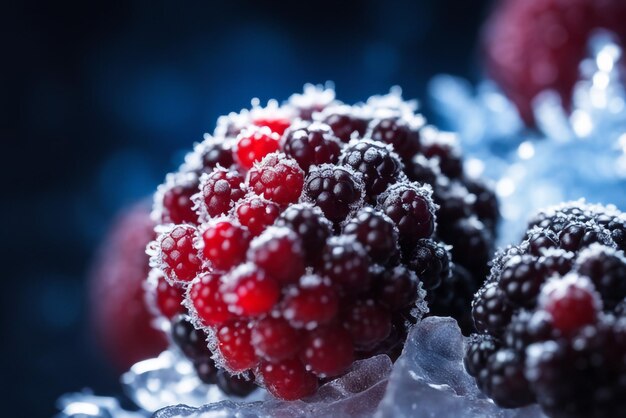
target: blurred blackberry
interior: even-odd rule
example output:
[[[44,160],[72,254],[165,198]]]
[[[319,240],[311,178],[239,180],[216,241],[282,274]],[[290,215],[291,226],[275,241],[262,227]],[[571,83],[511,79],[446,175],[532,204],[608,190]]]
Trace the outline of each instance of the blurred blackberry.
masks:
[[[348,143],[354,133],[361,138],[366,132],[369,121],[355,106],[332,106],[325,109],[316,118],[329,126],[335,135],[343,142]]]
[[[398,156],[391,147],[387,146],[381,142],[372,141],[367,139],[353,140],[349,145],[342,150],[339,164],[350,167],[357,172],[362,174],[366,189],[366,194],[371,202],[375,202],[376,197],[386,190],[387,186],[396,182],[402,174],[403,165]]]
[[[450,316],[456,319],[464,335],[468,335],[475,330],[471,310],[471,305],[474,295],[480,286],[469,273],[469,272],[459,265],[453,264],[450,277],[442,281],[441,285],[428,293],[430,314],[437,316]]]
[[[500,343],[491,336],[486,334],[472,334],[467,341],[466,354],[464,360],[464,365],[467,371],[471,376],[478,377],[481,371],[485,369],[487,365],[490,356],[496,352],[499,349]]]
[[[233,152],[229,144],[224,140],[220,140],[213,138],[209,138],[196,146],[192,155],[198,158],[199,165],[195,170],[198,174],[205,173],[209,173],[219,165],[224,168],[230,168],[234,163]]]
[[[510,349],[500,349],[489,357],[489,361],[487,362],[486,373],[479,381],[482,381],[483,389],[488,396],[498,405],[505,408],[516,408],[528,405],[535,402],[535,398],[524,375],[524,355],[517,351]]]
[[[518,352],[523,353],[530,344],[547,340],[559,336],[552,327],[550,319],[547,313],[543,311],[539,311],[534,313],[525,310],[521,310],[511,319],[511,323],[507,328],[503,338],[505,346]]]
[[[300,123],[288,129],[284,134],[281,140],[282,148],[286,155],[296,160],[299,165],[306,173],[312,165],[317,165],[329,163],[336,163],[339,157],[341,149],[339,140],[333,134],[330,127],[324,124],[315,123]]]
[[[218,380],[218,374],[219,370],[216,365],[213,359],[209,357],[193,360],[194,368],[197,374],[199,379],[204,383],[209,384],[217,384]]]
[[[509,323],[513,312],[511,306],[508,304],[506,295],[498,285],[497,283],[490,283],[483,287],[476,294],[472,303],[472,315],[476,329],[480,332],[489,333],[497,337],[502,335],[506,327]]]
[[[366,135],[367,138],[392,145],[394,150],[402,159],[403,162],[410,162],[414,155],[420,151],[420,134],[419,129],[421,125],[414,124],[405,118],[395,117],[386,117],[381,119],[376,119],[370,122]]]
[[[597,244],[594,244],[581,252],[576,262],[576,269],[578,273],[591,279],[596,289],[601,295],[605,309],[612,310],[626,297],[626,259],[621,251],[616,251],[611,248]]]
[[[575,345],[565,340],[553,340],[533,345],[527,350],[526,373],[541,406],[550,416],[559,417],[623,417],[626,413],[626,349],[623,326],[609,320],[583,328],[575,338]]]
[[[410,181],[415,181],[422,184],[429,184],[434,187],[437,183],[443,179],[447,179],[441,172],[437,160],[430,160],[421,154],[417,154],[412,157],[410,161],[405,162],[405,172]]]
[[[455,136],[449,133],[439,132],[432,128],[424,130],[420,152],[430,159],[437,159],[439,162],[439,167],[442,173],[452,179],[456,179],[462,177],[463,173],[463,164],[459,147]]]
[[[252,379],[248,380],[242,377],[229,375],[226,371],[220,370],[217,374],[217,385],[225,394],[240,397],[245,397],[257,389],[257,387]]]
[[[474,212],[474,204],[476,200],[476,196],[470,193],[464,185],[457,181],[448,181],[438,185],[434,188],[433,197],[434,201],[439,205],[439,210],[437,211],[438,223],[442,225],[449,225],[454,223],[460,219],[470,217]]]
[[[211,353],[208,347],[204,331],[195,329],[189,316],[182,314],[178,314],[171,319],[171,332],[172,340],[176,345],[185,355],[187,357],[193,360],[205,359],[211,357]]]
[[[398,231],[392,220],[381,212],[369,207],[365,207],[360,210],[343,228],[344,235],[355,235],[360,243],[363,244],[372,261],[376,263],[384,264],[396,258],[399,252],[398,241]]]
[[[467,189],[476,196],[473,206],[474,212],[481,221],[491,229],[494,234],[495,232],[500,215],[498,201],[493,187],[487,184],[483,179],[464,177],[462,181]]]
[[[440,224],[439,234],[443,241],[452,246],[452,257],[453,261],[463,266],[473,275],[481,281],[486,277],[489,271],[488,264],[493,252],[494,242],[492,234],[478,218],[472,216],[470,217],[461,219],[450,225]]]
[[[382,268],[376,273],[373,274],[374,286],[374,293],[376,297],[382,304],[395,311],[409,307],[415,303],[419,297],[419,279],[415,273],[411,271],[401,264],[392,269]]]
[[[451,274],[450,259],[450,255],[445,244],[429,239],[420,239],[416,244],[413,251],[406,259],[406,263],[407,267],[416,273],[418,278],[423,284],[425,289],[430,290],[437,288],[441,283],[447,281]]]

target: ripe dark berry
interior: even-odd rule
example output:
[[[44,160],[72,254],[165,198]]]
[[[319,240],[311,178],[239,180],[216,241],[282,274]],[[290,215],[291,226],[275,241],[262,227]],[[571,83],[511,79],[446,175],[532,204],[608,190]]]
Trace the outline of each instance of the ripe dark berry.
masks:
[[[601,245],[594,244],[581,252],[577,260],[577,264],[576,269],[580,275],[590,278],[593,283],[595,288],[600,294],[602,298],[605,309],[612,309],[626,297],[626,259],[623,253]]]
[[[344,235],[354,235],[357,239],[365,248],[371,260],[375,263],[384,264],[395,258],[399,254],[398,238],[398,231],[393,221],[381,212],[369,207],[364,207],[352,218],[347,222],[343,229]]]
[[[205,174],[201,177],[200,186],[200,193],[194,197],[195,198],[199,213],[205,220],[214,217],[224,214],[231,210],[235,203],[244,197],[246,192],[243,184],[244,180],[243,176],[236,171],[222,168],[217,168],[210,173]]]
[[[485,277],[488,272],[488,263],[493,253],[493,245],[494,241],[490,231],[477,217],[473,217],[461,219],[450,226],[441,224],[439,232],[444,241],[448,244],[452,246],[452,259],[470,271],[475,277]]]
[[[440,225],[450,225],[461,219],[471,216],[474,212],[473,206],[477,197],[470,193],[464,185],[458,181],[441,182],[434,188],[433,199],[439,206],[437,213],[437,219]]]
[[[507,301],[506,294],[499,288],[497,283],[491,283],[482,288],[476,295],[472,305],[472,313],[476,329],[480,332],[490,333],[495,336],[500,336],[503,332],[510,319],[512,314],[512,310]]]
[[[196,173],[209,173],[219,166],[228,169],[235,164],[232,149],[232,142],[222,138],[216,138],[209,135],[205,135],[205,140],[195,146],[193,152],[187,155],[182,169],[188,171],[192,171]]]
[[[196,360],[209,357],[212,355],[208,348],[205,333],[201,330],[195,329],[191,322],[191,319],[186,315],[181,314],[174,317],[171,322],[171,332],[172,340],[176,345],[186,356],[192,360]]]
[[[227,271],[244,260],[251,238],[251,236],[248,230],[232,221],[225,219],[221,220],[217,220],[212,223],[205,226],[205,230],[202,233],[202,240],[203,244],[202,253],[205,259],[213,269],[220,271]]]
[[[473,206],[474,211],[480,220],[488,226],[494,231],[497,225],[500,215],[498,201],[493,187],[483,180],[476,178],[464,178],[463,182],[469,191],[476,196]]]
[[[319,119],[330,127],[337,138],[344,142],[348,143],[354,134],[361,138],[365,133],[369,122],[367,118],[359,112],[357,108],[349,106],[333,106],[326,109],[319,115]]]
[[[599,296],[588,279],[578,276],[573,273],[562,278],[554,279],[548,282],[542,290],[539,301],[539,307],[544,310],[550,315],[553,326],[565,334],[570,334],[586,325],[595,323],[602,305]]]
[[[305,367],[300,360],[296,358],[291,358],[278,363],[265,362],[260,365],[259,369],[264,382],[265,386],[270,393],[280,399],[287,400],[295,400],[305,398],[314,394],[317,389],[318,383],[317,377],[305,369]]]
[[[255,263],[255,265],[263,269],[268,276],[282,283],[296,283],[304,273],[305,269],[304,258],[300,237],[288,228],[284,227],[270,227],[264,231],[261,235],[252,242],[248,255],[248,259]]]
[[[489,357],[487,364],[486,374],[483,381],[483,389],[494,401],[498,405],[505,408],[516,408],[528,405],[534,402],[535,398],[529,387],[528,382],[524,375],[524,355],[516,351],[509,349],[500,349]]]
[[[526,235],[526,241],[528,245],[528,252],[533,255],[538,256],[542,255],[544,251],[558,247],[558,243],[559,239],[556,233],[548,229],[538,228],[531,228]]]
[[[441,282],[447,280],[451,274],[450,265],[450,255],[445,244],[429,239],[420,239],[416,244],[412,253],[408,256],[406,264],[410,269],[416,273],[419,279],[428,290],[437,288]]]
[[[246,378],[238,376],[233,376],[221,369],[217,374],[216,385],[227,395],[241,397],[246,397],[258,388],[255,384],[253,380],[247,380]]]
[[[395,183],[401,176],[403,165],[398,155],[394,152],[392,147],[382,142],[378,142],[366,139],[355,139],[349,143],[347,147],[342,150],[339,164],[350,167],[355,171],[362,174],[367,196],[370,201],[375,202],[377,196],[384,192],[389,185]]]
[[[330,377],[338,375],[345,371],[351,364],[354,358],[354,350],[352,340],[350,334],[343,327],[330,325],[329,326],[319,327],[314,330],[309,332],[305,340],[300,356],[307,369],[311,371],[319,377]]]
[[[522,309],[519,313],[512,317],[510,325],[508,326],[503,338],[503,342],[507,347],[519,352],[524,352],[528,346],[534,343],[548,340],[554,338],[558,338],[560,334],[553,327],[550,315],[543,311],[537,311],[531,312]]]
[[[329,278],[333,283],[350,292],[359,291],[366,291],[369,286],[369,276],[368,272],[370,264],[366,251],[362,244],[352,236],[337,236],[329,239],[323,253],[321,264],[319,270],[322,275]]]
[[[190,311],[194,312],[203,325],[213,326],[222,324],[231,318],[232,314],[228,311],[228,306],[224,300],[224,296],[220,289],[221,285],[220,275],[211,273],[202,273],[191,283],[188,293],[188,300],[191,304]]]
[[[343,322],[344,326],[350,333],[354,343],[357,348],[366,349],[370,348],[387,338],[391,331],[391,313],[373,300],[368,299],[366,300],[359,300],[347,307],[343,313]]]
[[[198,176],[194,173],[187,173],[181,172],[168,175],[165,183],[160,186],[155,197],[155,213],[161,223],[168,223],[181,224],[183,223],[198,224],[198,216],[194,210],[194,203],[191,198],[199,191],[199,181]]]
[[[327,239],[332,233],[333,226],[325,217],[318,207],[308,204],[299,204],[288,207],[280,216],[276,222],[276,226],[284,226],[289,228],[299,236],[304,250],[305,261],[308,266],[316,265],[320,258]]]
[[[233,320],[219,327],[217,331],[217,346],[223,360],[225,366],[229,371],[236,372],[243,372],[255,367],[258,361],[254,348],[251,343],[251,331],[247,321],[241,320]]]
[[[379,197],[377,208],[391,218],[398,227],[401,247],[403,251],[410,251],[420,238],[427,238],[431,236],[434,230],[435,224],[435,206],[431,198],[431,189],[414,183],[398,183],[390,187],[384,194]]]
[[[253,167],[248,174],[248,180],[249,186],[256,194],[274,202],[280,205],[285,205],[297,202],[300,197],[302,191],[304,180],[304,173],[293,159],[286,158],[284,154],[277,153],[273,153],[268,155],[258,164]]]
[[[419,130],[422,124],[421,119],[409,120],[397,117],[389,117],[385,118],[373,120],[369,125],[366,137],[378,141],[392,145],[395,152],[401,157],[403,161],[410,161],[413,157],[420,149],[420,135]]]
[[[286,132],[281,141],[282,148],[285,154],[294,159],[305,172],[308,172],[311,166],[337,162],[340,154],[341,148],[339,140],[335,137],[331,130],[327,125],[319,123],[304,124],[297,125]]]
[[[324,164],[324,165],[313,167],[306,178],[303,190],[303,200],[320,207],[327,219],[337,225],[356,212],[363,204],[365,190],[361,176],[353,172],[352,170],[345,167]]]
[[[157,283],[155,291],[156,295],[156,305],[160,314],[169,319],[173,318],[177,314],[182,313],[186,310],[182,304],[184,297],[184,290],[179,285],[168,283],[163,274],[159,270],[155,269],[157,279]]]
[[[533,308],[536,302],[536,299],[541,287],[547,278],[548,278],[538,258],[528,255],[512,257],[505,265],[500,275],[499,285],[506,295],[509,301],[515,306]]]
[[[297,330],[291,327],[287,321],[281,318],[265,317],[252,326],[251,342],[255,349],[257,354],[265,359],[274,363],[293,357],[300,350],[301,336]]]
[[[461,266],[456,264],[452,264],[451,275],[447,279],[443,280],[440,286],[429,292],[429,309],[431,314],[435,316],[449,316],[457,319],[463,335],[468,335],[475,330],[473,319],[471,312],[471,304],[475,294],[480,285],[471,275],[468,271]]]
[[[319,325],[328,323],[334,319],[338,311],[339,305],[339,299],[337,294],[333,287],[326,281],[319,276],[311,275],[302,277],[298,286],[289,290],[283,301],[283,315],[293,327],[311,329]]]
[[[193,365],[195,370],[198,377],[203,383],[208,384],[216,384],[219,370],[215,364],[214,360],[210,357],[204,357],[197,360],[193,361]]]
[[[428,159],[421,154],[417,154],[412,157],[410,161],[405,161],[405,171],[407,176],[410,181],[417,182],[423,184],[428,184],[434,187],[441,179],[448,179],[441,172],[438,161]]]
[[[612,243],[609,232],[605,229],[593,223],[586,223],[574,222],[565,226],[559,235],[560,247],[568,251],[575,251],[588,246],[594,243],[599,243],[609,245]]]
[[[376,297],[379,301],[390,309],[396,311],[410,306],[414,304],[420,296],[419,291],[419,280],[415,273],[401,264],[392,269],[385,269],[376,278],[376,282],[374,285]]]
[[[463,174],[463,166],[460,149],[455,136],[449,133],[439,132],[433,129],[429,129],[424,132],[420,150],[428,159],[437,159],[439,162],[439,167],[442,173],[452,179],[460,178]]]
[[[249,128],[241,132],[237,138],[237,143],[235,151],[236,158],[238,162],[243,168],[247,170],[251,168],[255,162],[261,161],[265,156],[279,150],[279,144],[280,134],[273,132],[269,127],[262,127],[260,128]]]
[[[196,228],[189,225],[176,225],[160,234],[153,246],[151,261],[153,267],[161,268],[169,280],[173,282],[188,282],[192,280],[200,270],[200,261],[198,257],[198,250],[193,246],[197,236],[197,232]]]
[[[305,84],[302,94],[297,93],[293,94],[289,97],[288,102],[296,111],[297,116],[301,119],[306,121],[310,121],[315,113],[320,112],[332,105],[335,100],[335,92],[332,87],[319,85]]]
[[[253,236],[257,236],[270,225],[272,225],[280,213],[280,207],[275,203],[256,195],[252,195],[239,201],[234,208],[234,214],[241,225],[246,227]]]
[[[467,350],[464,359],[464,365],[467,371],[471,376],[478,377],[481,371],[485,369],[488,363],[489,357],[497,351],[500,345],[500,343],[491,336],[487,334],[472,334],[467,342]]]
[[[224,295],[224,299],[228,304],[230,310],[240,316],[258,316],[269,312],[277,302],[280,296],[280,287],[277,281],[266,274],[263,270],[259,270],[254,264],[243,264],[238,267],[226,275],[223,280],[224,282],[221,289]]]

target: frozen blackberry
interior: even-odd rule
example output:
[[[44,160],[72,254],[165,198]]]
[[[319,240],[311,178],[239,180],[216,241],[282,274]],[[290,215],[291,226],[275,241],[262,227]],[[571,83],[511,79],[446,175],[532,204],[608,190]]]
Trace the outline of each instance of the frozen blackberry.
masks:
[[[223,168],[231,168],[235,163],[232,148],[232,142],[223,138],[218,138],[205,134],[205,140],[195,146],[193,152],[186,156],[185,161],[180,171],[192,171],[200,175],[203,173],[209,173],[219,166]]]
[[[476,295],[472,304],[472,314],[476,329],[480,332],[490,333],[495,336],[501,336],[509,322],[512,314],[512,307],[508,304],[506,295],[496,283],[490,283],[481,289]]]
[[[325,109],[317,118],[331,128],[336,137],[344,142],[348,143],[355,133],[359,138],[365,134],[369,120],[359,109],[353,106],[332,106]]]
[[[401,175],[403,166],[398,156],[391,147],[381,142],[372,141],[367,139],[355,139],[349,143],[347,147],[342,150],[339,164],[350,167],[357,172],[362,174],[367,196],[370,201],[375,202],[376,197],[386,190],[387,186],[396,182]]]
[[[171,322],[171,333],[172,339],[175,344],[187,357],[195,361],[205,358],[210,358],[211,354],[206,341],[206,336],[202,330],[195,329],[189,316],[183,314],[179,314],[174,317]]]
[[[192,196],[198,193],[199,183],[199,177],[194,173],[180,172],[169,174],[168,175],[164,184],[160,185],[154,199],[154,206],[152,216],[155,221],[164,224],[170,223],[179,224],[185,223],[198,224],[198,216],[194,210],[194,203],[192,200]]]
[[[416,274],[401,264],[392,269],[381,269],[380,273],[374,275],[375,284],[374,285],[374,292],[379,301],[390,309],[394,311],[400,310],[411,306],[420,298],[419,289],[420,282]]]
[[[470,178],[466,177],[462,180],[464,184],[469,191],[476,196],[473,206],[474,212],[480,220],[495,232],[496,227],[500,216],[498,201],[493,187],[483,180],[476,178]]]
[[[449,316],[456,319],[464,335],[468,335],[475,330],[473,319],[471,313],[471,305],[474,295],[479,288],[479,284],[471,275],[468,271],[459,265],[452,264],[451,276],[442,281],[441,285],[428,293],[430,314],[437,316]]]
[[[416,273],[421,282],[424,284],[425,289],[429,290],[437,288],[441,282],[447,280],[451,274],[450,263],[450,255],[445,244],[429,239],[420,239],[416,244],[414,250],[406,259],[406,263],[409,268]]]
[[[282,149],[286,155],[294,159],[305,172],[308,172],[311,166],[337,162],[340,154],[341,148],[339,140],[335,137],[329,126],[321,123],[302,123],[293,127],[286,131],[281,140]]]
[[[578,273],[591,279],[596,289],[600,293],[605,308],[611,310],[626,297],[626,259],[621,251],[616,251],[611,248],[597,244],[594,244],[581,252],[576,262],[576,269]]]
[[[447,181],[447,178],[440,172],[438,161],[428,159],[421,154],[417,154],[412,157],[410,161],[405,162],[405,172],[410,181],[414,181],[419,183],[432,185],[434,187],[439,182],[443,180]]]
[[[439,167],[442,173],[452,179],[456,179],[462,177],[463,173],[463,165],[459,146],[457,142],[457,137],[450,133],[440,132],[430,126],[428,129],[424,129],[420,152],[430,159],[437,159],[439,162]]]
[[[466,218],[470,216],[474,213],[474,204],[476,200],[476,196],[470,193],[464,185],[457,181],[448,181],[439,184],[434,188],[433,199],[439,206],[437,213],[438,222],[442,225],[449,225],[454,223],[460,219]]]
[[[356,291],[363,292],[367,290],[369,286],[369,261],[366,250],[360,242],[353,236],[337,236],[329,239],[323,253],[319,270],[322,275],[328,277],[335,284],[340,286],[347,291]]]
[[[280,216],[276,222],[276,226],[285,226],[291,229],[301,238],[301,242],[304,249],[305,259],[308,266],[312,266],[316,264],[320,258],[327,239],[332,235],[332,225],[325,217],[318,207],[308,204],[299,204],[288,207]]]
[[[516,408],[528,405],[535,402],[535,398],[524,375],[524,355],[517,351],[510,349],[501,349],[490,356],[487,364],[486,373],[482,381],[483,389],[489,397],[493,399],[496,404],[502,407],[509,408]]]
[[[420,130],[422,121],[420,118],[417,124],[418,119],[410,120],[398,117],[387,117],[374,120],[369,124],[366,137],[378,141],[392,145],[396,153],[401,157],[403,161],[411,161],[414,155],[420,151]]]
[[[548,415],[556,417],[623,417],[626,411],[626,368],[624,364],[626,349],[623,338],[624,330],[623,326],[609,321],[586,327],[576,336],[575,346],[566,340],[552,340],[532,345],[527,349],[526,374],[539,403]]]
[[[227,371],[220,370],[217,374],[217,379],[216,384],[225,394],[240,397],[245,397],[258,388],[255,384],[253,380],[248,380],[243,377],[230,375]]]
[[[527,250],[531,255],[540,256],[545,250],[559,247],[559,239],[557,234],[552,230],[536,227],[529,230],[526,234],[526,239],[523,245],[527,246]]]
[[[607,230],[592,222],[585,223],[579,222],[573,222],[566,225],[559,234],[560,247],[568,251],[576,251],[584,247],[586,247],[594,243],[600,243],[606,245],[614,245],[610,236],[610,234]]]
[[[377,208],[393,220],[398,228],[401,248],[404,253],[410,253],[417,242],[421,238],[427,238],[431,236],[434,230],[435,224],[435,215],[436,207],[431,197],[432,193],[430,187],[407,182],[394,184],[382,195],[379,197]]]
[[[536,302],[536,298],[539,293],[541,287],[546,279],[546,273],[538,258],[528,255],[514,257],[507,262],[502,271],[500,276],[499,285],[512,305],[519,307],[525,307],[532,308]]]
[[[553,338],[558,338],[559,334],[553,329],[550,317],[545,311],[530,312],[526,310],[522,310],[512,318],[510,325],[507,328],[503,338],[504,343],[506,347],[511,348],[518,352],[524,352],[526,348],[531,344],[547,340]]]
[[[461,219],[451,225],[442,225],[438,232],[445,242],[452,246],[452,259],[466,268],[475,276],[481,278],[485,277],[488,272],[488,263],[493,253],[493,238],[488,228],[477,218],[473,216]]]
[[[490,356],[496,352],[499,349],[500,343],[491,336],[486,334],[472,334],[467,341],[466,354],[464,360],[464,365],[467,371],[471,376],[478,377],[481,370],[485,369]]]
[[[205,357],[199,359],[193,360],[193,365],[195,370],[198,377],[203,383],[210,384],[216,384],[219,370],[214,361],[211,357]]]
[[[365,192],[363,182],[361,176],[350,169],[329,164],[325,164],[312,168],[305,180],[302,200],[312,203],[320,208],[326,217],[337,226],[349,216],[353,214],[362,206]]]
[[[399,253],[398,240],[398,231],[393,221],[381,212],[369,207],[364,207],[355,216],[347,222],[343,229],[344,235],[354,235],[357,239],[365,248],[371,260],[375,263],[384,264],[396,258]]]

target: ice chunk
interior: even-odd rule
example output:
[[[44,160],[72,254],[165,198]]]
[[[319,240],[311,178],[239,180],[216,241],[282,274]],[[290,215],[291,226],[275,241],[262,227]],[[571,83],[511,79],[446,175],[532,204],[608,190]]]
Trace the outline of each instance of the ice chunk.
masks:
[[[133,412],[122,409],[117,399],[109,397],[96,396],[87,391],[82,393],[73,393],[64,395],[58,400],[57,405],[61,411],[55,418],[147,418],[150,414],[145,411],[139,411]]]
[[[368,359],[355,362],[349,372],[342,377],[326,384],[320,388],[315,396],[304,401],[288,402],[277,400],[268,395],[265,402],[236,402],[228,400],[206,405],[196,408],[181,404],[161,409],[155,413],[154,418],[171,418],[176,417],[205,418],[209,417],[238,418],[300,417],[305,418],[330,417],[371,417],[375,411],[385,392],[386,380],[392,368],[391,360],[385,355],[379,355]]]
[[[395,365],[389,379],[385,395],[375,415],[376,418],[428,417],[447,418],[475,418],[484,417],[507,418],[539,418],[544,417],[537,406],[513,410],[501,409],[481,394],[474,381],[466,372],[463,365],[464,339],[456,322],[452,318],[430,317],[420,322],[410,331],[405,349]]]

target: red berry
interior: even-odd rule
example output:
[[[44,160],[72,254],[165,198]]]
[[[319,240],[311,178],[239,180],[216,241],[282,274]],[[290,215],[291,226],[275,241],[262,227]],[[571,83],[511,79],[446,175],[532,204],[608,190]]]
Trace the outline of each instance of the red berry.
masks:
[[[221,271],[227,271],[244,260],[251,238],[249,231],[245,228],[229,220],[220,220],[208,225],[202,234],[202,238],[204,246],[202,250],[203,256],[209,263],[212,268]]]
[[[346,309],[343,315],[343,324],[352,336],[354,344],[358,347],[366,349],[382,341],[389,336],[392,327],[391,320],[391,313],[370,299],[357,301]]]
[[[156,243],[156,254],[152,257],[151,262],[154,266],[162,269],[168,279],[174,282],[188,282],[192,280],[199,271],[201,266],[198,256],[198,250],[193,246],[197,235],[197,231],[195,227],[188,225],[177,225],[161,233]]]
[[[233,206],[237,202],[245,196],[244,177],[235,170],[229,170],[222,168],[216,168],[211,173],[201,176],[200,188],[200,193],[196,199],[200,215],[207,219],[227,213]]]
[[[280,209],[277,204],[255,195],[253,195],[248,198],[239,201],[235,207],[235,214],[240,223],[247,228],[255,236],[259,235],[267,226],[272,225],[280,213]]]
[[[295,160],[288,158],[283,154],[277,153],[273,153],[264,157],[261,163],[254,166],[250,171],[248,175],[248,182],[249,186],[255,193],[281,205],[285,205],[297,202],[301,194],[304,181],[304,173]]]
[[[351,365],[354,358],[352,338],[349,333],[343,327],[336,325],[321,327],[309,332],[304,342],[304,347],[301,353],[301,357],[307,369],[311,371],[320,377],[329,377],[336,376],[342,373]]]
[[[308,329],[314,328],[318,325],[328,323],[334,319],[338,310],[339,302],[338,296],[333,288],[329,283],[318,276],[311,275],[302,277],[299,285],[295,288],[290,290],[285,297],[283,304],[283,316],[289,321],[292,326],[299,328],[304,327]]]
[[[307,371],[301,361],[296,358],[292,358],[276,363],[265,362],[260,365],[259,370],[264,382],[266,388],[270,393],[278,398],[285,400],[295,400],[305,398],[312,395],[316,392],[318,384],[318,380],[315,375]]]
[[[267,127],[249,128],[241,132],[237,138],[236,155],[237,160],[242,167],[247,170],[251,168],[255,162],[260,161],[268,154],[279,150],[279,144],[280,134],[273,132]]]
[[[265,127],[269,128],[272,132],[278,134],[280,137],[291,124],[291,122],[289,118],[277,116],[275,117],[266,116],[253,119],[253,124],[259,127]]]
[[[178,224],[187,223],[198,224],[198,216],[193,208],[194,204],[191,198],[194,194],[198,193],[199,187],[199,180],[197,175],[193,173],[184,173],[169,174],[166,179],[166,182],[159,187],[155,199],[155,204],[160,206],[160,218],[161,223],[171,223]]]
[[[171,284],[167,282],[164,275],[158,269],[152,269],[157,278],[156,295],[156,305],[160,313],[166,318],[170,319],[179,313],[184,313],[185,309],[182,303],[184,296],[184,290],[177,284]]]
[[[239,315],[254,316],[268,313],[274,306],[277,302],[280,296],[280,288],[277,282],[261,270],[252,264],[243,264],[224,277],[224,284],[222,290],[231,310]]]
[[[298,331],[291,327],[288,322],[281,318],[277,318],[267,317],[257,322],[252,329],[251,341],[258,355],[271,362],[276,362],[290,358],[294,356],[299,351],[301,339]]]
[[[510,0],[501,2],[487,23],[484,39],[488,72],[518,108],[526,123],[533,123],[532,101],[539,92],[550,89],[557,90],[566,108],[570,106],[572,89],[578,78],[580,61],[585,57],[588,40],[593,31],[600,28],[610,30],[624,43],[626,39],[626,3],[621,0],[571,0],[567,1],[547,0]]]
[[[221,281],[219,275],[211,273],[202,273],[191,284],[188,295],[188,299],[197,315],[204,325],[211,326],[219,325],[229,320],[232,316],[220,290]]]
[[[271,227],[267,229],[256,239],[252,243],[249,251],[248,258],[267,273],[270,277],[277,280],[282,283],[290,283],[297,282],[299,278],[303,275],[305,270],[302,245],[300,239],[294,232],[287,228],[283,227]]]
[[[241,372],[246,371],[257,365],[258,361],[254,348],[251,343],[251,331],[247,321],[239,320],[233,320],[220,327],[217,332],[218,349],[224,361],[225,366],[232,372]]]
[[[560,279],[558,278],[553,279],[544,286],[540,295],[539,304],[551,317],[553,326],[565,334],[569,334],[587,325],[595,322],[600,311],[601,302],[599,297],[589,279],[578,276],[575,274],[570,274]]]

